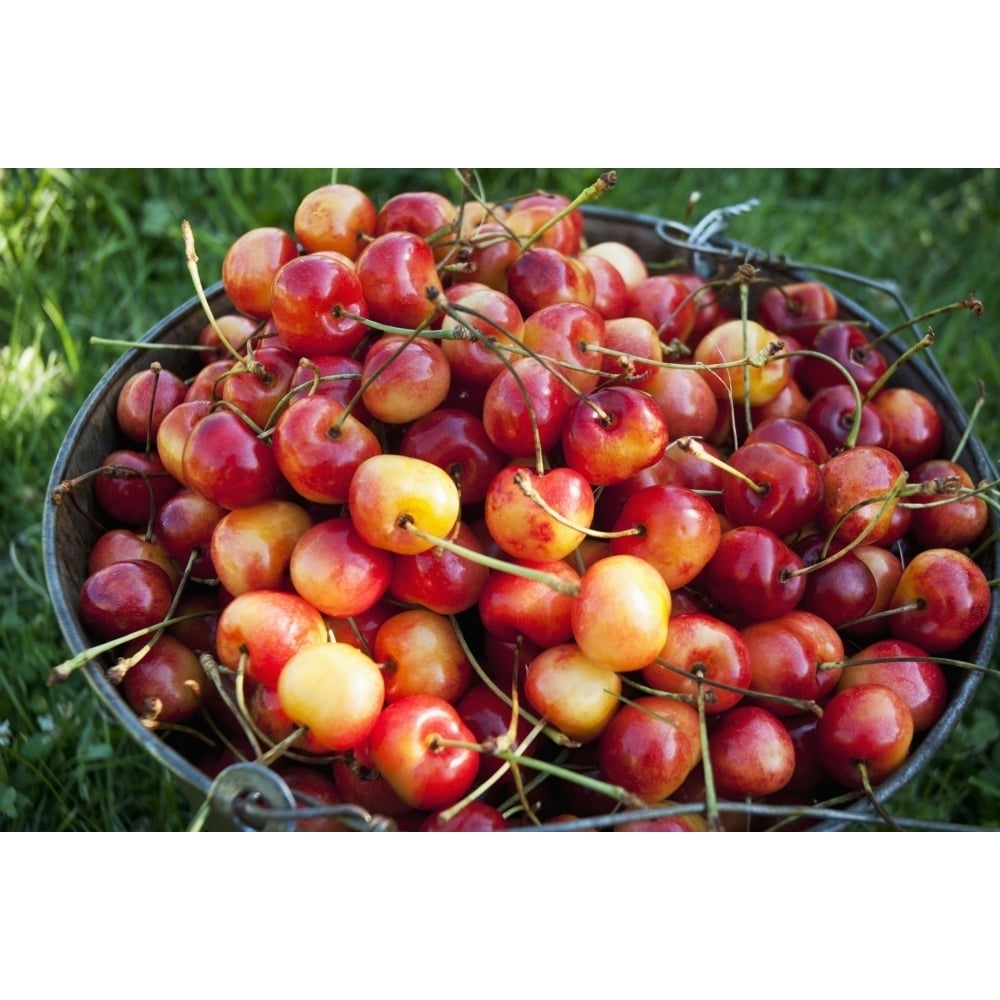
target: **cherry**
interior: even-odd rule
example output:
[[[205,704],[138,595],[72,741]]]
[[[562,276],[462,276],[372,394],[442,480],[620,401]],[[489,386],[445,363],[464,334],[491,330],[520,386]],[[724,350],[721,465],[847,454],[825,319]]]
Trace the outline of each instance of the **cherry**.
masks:
[[[788,357],[777,353],[780,343],[777,336],[757,322],[734,319],[725,322],[706,334],[695,347],[692,358],[701,371],[714,395],[721,400],[739,405],[748,400],[751,406],[759,406],[775,398],[791,379]]]
[[[593,277],[590,272],[579,260],[550,247],[536,246],[524,251],[512,261],[507,272],[507,292],[526,317],[542,308],[557,303],[578,303],[592,308],[595,297],[595,286]]]
[[[748,648],[739,629],[705,612],[672,613],[667,640],[657,659],[642,669],[643,679],[648,685],[659,690],[693,697],[697,695],[700,675],[704,682],[706,714],[714,715],[728,711],[744,697],[740,689],[749,688],[751,677],[751,666]],[[726,686],[715,686],[714,681]]]
[[[230,509],[246,506],[287,495],[288,485],[281,473],[271,448],[246,421],[244,417],[230,409],[220,408],[209,413],[194,424],[187,438],[182,457],[183,482],[219,506]]]
[[[605,338],[605,324],[600,314],[586,304],[575,301],[560,301],[539,308],[526,315],[521,336],[522,343],[530,352],[543,357],[546,365],[557,367],[561,375],[580,393],[588,393],[596,388],[599,378],[600,358],[590,349],[603,347]]]
[[[423,238],[413,233],[393,231],[377,236],[363,248],[358,257],[356,270],[371,319],[379,323],[411,330],[421,328],[430,322],[436,311],[435,296],[443,296],[443,288],[438,274],[433,250]]]
[[[255,590],[234,597],[222,610],[217,624],[216,643],[220,662],[231,670],[238,671],[242,655],[246,655],[246,672],[253,679],[274,689],[287,660],[301,648],[325,643],[327,639],[326,625],[319,611],[300,595],[281,591]]]
[[[778,535],[764,527],[748,525],[734,527],[722,533],[717,550],[695,582],[696,586],[703,588],[708,597],[730,612],[750,621],[764,621],[775,618],[795,608],[805,591],[805,578],[795,572],[805,564]]]
[[[514,642],[522,636],[542,648],[568,642],[573,636],[570,614],[575,599],[567,593],[561,593],[542,582],[503,572],[490,573],[482,587],[478,603],[480,619],[487,634],[505,642]],[[562,578],[570,588],[579,584],[580,574],[566,561],[556,560],[516,560],[515,564]]]
[[[923,462],[911,469],[908,481],[911,485],[940,483],[944,492],[914,495],[907,498],[907,502],[914,504],[911,521],[911,537],[921,548],[945,548],[964,549],[978,540],[986,530],[989,520],[989,507],[981,496],[963,495],[963,491],[975,488],[972,478],[963,466],[951,460],[940,458]]]
[[[375,236],[395,231],[412,233],[427,240],[433,248],[436,262],[443,261],[453,250],[455,239],[454,233],[458,218],[458,207],[446,197],[434,191],[404,191],[387,199],[378,210],[375,220]]]
[[[886,371],[888,363],[884,355],[875,348],[870,346],[866,335],[857,325],[846,323],[836,323],[823,327],[816,335],[813,350],[837,362],[847,374],[840,367],[821,357],[809,356],[797,357],[794,362],[796,378],[807,395],[812,396],[820,390],[829,386],[847,384],[849,377],[864,397]]]
[[[524,466],[510,465],[500,470],[489,485],[484,503],[484,517],[490,536],[503,551],[518,559],[543,560],[560,559],[569,555],[580,544],[593,519],[595,503],[591,486],[584,474],[565,466],[559,466],[539,475]]]
[[[716,553],[722,534],[719,521],[710,503],[703,497],[684,486],[670,485],[651,485],[637,490],[626,500],[614,525],[610,547],[613,554],[630,554],[640,558],[656,568],[671,591],[684,586],[696,578]],[[641,528],[636,534],[620,534],[631,528]]]
[[[393,562],[390,554],[365,542],[361,537],[348,517],[330,517],[305,527],[296,538],[288,537],[292,544],[288,557],[288,571],[294,590],[327,616],[347,618],[362,614],[375,605],[387,591],[392,576]]]
[[[183,722],[195,715],[201,708],[209,683],[197,655],[179,639],[163,633],[142,657],[127,669],[120,683],[120,688],[125,699],[139,717],[148,723],[173,724]],[[137,652],[145,640],[140,640],[125,649],[126,655]]]
[[[546,364],[534,358],[520,358],[504,369],[487,388],[482,407],[482,419],[490,440],[505,455],[515,458],[552,450],[560,441],[564,419],[576,397],[559,376]]]
[[[156,452],[147,453],[125,448],[113,451],[104,458],[94,484],[95,496],[102,509],[118,522],[135,527],[148,525],[164,502],[181,488],[181,484],[169,474]]]
[[[836,300],[829,286],[819,281],[808,280],[769,287],[760,295],[756,309],[756,316],[763,325],[778,334],[793,333],[804,343],[809,344],[826,325],[837,316],[838,308]]]
[[[591,659],[573,642],[549,646],[530,661],[525,674],[524,694],[531,707],[551,725],[577,743],[587,743],[597,739],[619,707],[618,697],[622,684],[620,676],[602,662]]]
[[[295,211],[293,225],[297,238],[308,253],[319,251],[336,251],[354,260],[365,239],[373,234],[376,220],[376,208],[367,194],[351,184],[331,183],[309,192],[301,201]]]
[[[155,440],[160,424],[166,415],[184,400],[188,388],[180,377],[155,363],[148,368],[129,376],[117,395],[115,411],[117,425],[132,442],[143,445]]]
[[[891,449],[900,459],[905,468],[910,469],[937,456],[943,437],[944,429],[942,417],[937,407],[925,394],[906,387],[887,387],[876,393],[871,400],[871,405],[882,417],[889,428],[888,435]]]
[[[795,750],[791,736],[776,715],[756,705],[740,705],[725,713],[711,732],[708,743],[709,758],[716,787],[720,795],[729,798],[759,797],[773,794],[784,788],[792,778],[795,768]]]
[[[348,411],[333,395],[317,394],[294,400],[276,421],[272,437],[273,458],[284,477],[300,497],[323,504],[338,504],[346,501],[351,481],[357,469],[365,460],[382,453],[382,447],[374,431]]]
[[[473,668],[456,635],[454,627],[448,618],[428,609],[414,608],[401,611],[387,619],[377,631],[372,653],[381,670],[385,684],[385,702],[390,703],[408,695],[421,694],[432,695],[452,703],[457,702],[469,687],[473,676]]]
[[[475,737],[449,702],[429,695],[410,695],[385,706],[379,715],[369,736],[368,747],[374,765],[400,798],[413,808],[430,811],[451,806],[468,792],[478,773],[478,752],[465,746],[447,746],[448,741],[474,745]]]
[[[992,599],[991,587],[981,567],[967,555],[957,550],[945,548],[936,548],[920,551],[905,565],[891,600],[891,607],[897,611],[888,621],[894,637],[911,642],[934,654],[944,654],[957,649],[979,629],[989,615]]]
[[[842,786],[852,789],[863,788],[864,781],[859,765],[863,765],[870,784],[876,785],[894,772],[907,758],[913,738],[913,717],[905,702],[892,689],[876,684],[862,684],[837,692],[826,705],[817,726],[817,745],[820,758],[828,774]]]
[[[863,540],[869,543],[883,542],[889,537],[893,527],[892,518],[899,501],[899,490],[905,478],[903,465],[895,454],[882,447],[871,445],[860,445],[835,455],[823,465],[824,497],[817,519],[824,530],[833,531],[844,542],[854,541],[864,534]]]
[[[435,547],[419,553],[395,556],[387,596],[405,604],[417,604],[442,614],[458,614],[477,605],[491,573],[485,565],[450,550]],[[458,546],[474,554],[483,552],[483,547],[478,535],[465,523],[460,522],[450,537]]]
[[[284,665],[277,680],[277,693],[282,708],[294,723],[307,727],[312,741],[322,749],[338,752],[352,749],[366,740],[382,709],[384,696],[384,684],[382,672],[373,660],[360,650],[346,644],[324,642],[305,646],[293,653]]]
[[[366,327],[363,321],[368,316],[368,303],[358,276],[348,262],[333,253],[321,251],[296,258],[286,263],[275,276],[272,292],[272,309],[275,326],[288,350],[299,357],[317,354],[348,354],[358,346],[366,334]]]
[[[108,565],[91,573],[85,578],[81,587],[78,606],[81,621],[86,629],[101,639],[114,639],[158,624],[166,619],[173,602],[174,588],[166,572],[156,564],[145,560],[126,560]]]
[[[271,316],[271,297],[274,278],[282,266],[297,256],[298,250],[294,239],[285,231],[275,227],[258,227],[248,231],[236,239],[226,252],[222,265],[222,282],[227,295],[237,310],[251,317],[266,319]]]
[[[631,288],[626,311],[628,315],[637,316],[651,323],[662,342],[667,343],[676,340],[685,344],[693,331],[695,319],[695,306],[683,281],[675,275],[658,274],[647,277]]]
[[[571,621],[574,639],[587,657],[618,672],[626,672],[643,668],[660,654],[667,637],[671,605],[670,591],[659,571],[636,555],[608,555],[591,564],[580,577],[580,592],[571,607]]]
[[[599,737],[597,749],[600,772],[605,779],[651,803],[661,802],[671,796],[681,785],[701,759],[698,713],[692,705],[666,697],[642,696],[622,706],[607,724]]]
[[[605,486],[621,482],[655,463],[664,455],[669,437],[667,424],[659,404],[647,393],[627,385],[614,385],[600,388],[577,401],[571,408],[564,421],[561,440],[563,457],[567,464],[578,471],[594,486]]]
[[[451,380],[450,366],[442,348],[434,341],[423,338],[412,338],[399,334],[385,334],[368,347],[363,364],[361,397],[368,411],[377,419],[390,424],[408,424],[435,411],[447,398]]]
[[[746,442],[729,456],[728,466],[739,475],[727,475],[722,484],[722,499],[725,513],[736,524],[765,526],[780,536],[793,534],[811,521],[818,512],[823,498],[823,480],[819,464],[777,442],[762,441]]]

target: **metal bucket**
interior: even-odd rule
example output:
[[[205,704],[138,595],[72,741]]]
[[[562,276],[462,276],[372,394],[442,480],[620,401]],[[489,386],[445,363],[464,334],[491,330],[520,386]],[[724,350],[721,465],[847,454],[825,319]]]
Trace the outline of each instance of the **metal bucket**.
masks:
[[[239,765],[213,782],[172,743],[144,726],[105,674],[110,661],[91,661],[81,668],[95,694],[138,743],[164,767],[195,806],[210,804],[211,825],[226,829],[292,829],[295,798],[276,774],[257,764]],[[732,270],[747,261],[783,283],[827,276],[804,265],[791,266],[765,252],[716,237],[694,240],[692,230],[669,220],[599,208],[585,209],[585,237],[590,244],[614,239],[630,245],[652,264],[686,257],[689,267],[707,265]],[[60,629],[74,656],[93,646],[78,618],[77,601],[86,573],[87,557],[99,531],[71,507],[49,501],[43,515],[44,565],[48,589]],[[148,354],[135,348],[118,359],[90,393],[68,430],[50,475],[49,496],[64,482],[95,468],[119,442],[115,419],[115,400],[126,379],[149,365]],[[931,763],[972,701],[983,675],[971,669],[953,681],[949,704],[943,716],[914,746],[906,762],[874,790],[877,802],[884,803]],[[969,419],[933,357],[910,358],[891,382],[917,390],[935,400],[944,423],[943,455],[955,450]],[[181,344],[192,344],[207,321],[200,302],[194,297],[149,329],[142,341]],[[1000,603],[994,599],[989,616],[971,647],[954,655],[984,668],[992,661],[1000,627]],[[862,799],[842,809],[812,811],[813,829],[834,830],[861,821],[879,822],[870,804]],[[996,468],[977,436],[969,437],[963,461],[975,482],[997,478]],[[887,324],[835,289],[843,317],[866,322],[876,336],[886,331]],[[341,812],[347,825],[355,829],[384,829],[383,820],[348,806]],[[997,577],[1000,537],[978,559],[988,579]],[[208,300],[216,317],[233,311],[219,283],[208,290]],[[200,363],[194,353],[178,352],[174,370],[183,375],[193,375]],[[795,812],[792,808],[735,805],[733,809],[763,816]],[[909,346],[896,335],[879,345],[891,362]],[[615,826],[611,816],[550,827],[561,829]],[[76,499],[85,506],[96,510],[92,487],[86,484]],[[989,534],[998,532],[998,515],[991,507]],[[249,799],[258,802],[250,820],[244,807]]]

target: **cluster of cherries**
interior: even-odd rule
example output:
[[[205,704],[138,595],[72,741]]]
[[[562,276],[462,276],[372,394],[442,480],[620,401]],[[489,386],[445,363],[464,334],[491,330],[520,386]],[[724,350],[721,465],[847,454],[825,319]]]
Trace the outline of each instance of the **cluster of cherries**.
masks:
[[[92,476],[103,529],[91,551],[78,609],[85,628],[119,657],[110,671],[125,699],[152,728],[191,732],[207,773],[243,758],[268,762],[308,803],[352,803],[410,829],[495,829],[622,813],[616,828],[702,829],[727,823],[720,801],[812,804],[868,791],[904,762],[915,739],[937,722],[950,699],[944,660],[972,640],[990,612],[991,587],[974,556],[989,527],[987,499],[957,459],[941,457],[943,426],[933,399],[888,381],[894,369],[860,324],[840,317],[833,293],[818,281],[773,285],[746,267],[718,282],[651,266],[625,242],[585,243],[580,203],[612,186],[608,175],[576,200],[539,192],[499,204],[423,191],[401,193],[377,207],[361,189],[338,182],[308,193],[296,210],[292,230],[252,228],[230,246],[221,275],[233,312],[210,317],[198,339],[199,371],[185,379],[158,361],[129,378],[116,400],[121,441]],[[629,811],[677,803],[654,819],[627,821]],[[302,820],[301,827],[338,827],[329,818]]]

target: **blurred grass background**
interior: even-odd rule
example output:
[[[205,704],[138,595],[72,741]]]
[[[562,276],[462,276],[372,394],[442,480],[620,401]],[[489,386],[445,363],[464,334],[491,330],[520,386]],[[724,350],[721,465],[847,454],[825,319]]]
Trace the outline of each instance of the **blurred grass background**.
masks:
[[[329,169],[40,170],[0,169],[0,451],[4,472],[0,480],[0,830],[183,830],[192,810],[165,773],[104,713],[81,676],[53,689],[45,686],[48,670],[67,655],[46,595],[41,563],[40,523],[50,467],[70,421],[101,374],[115,359],[115,349],[89,345],[92,336],[138,339],[156,320],[193,295],[180,234],[181,218],[193,223],[204,283],[217,281],[225,249],[243,230],[260,224],[289,228],[300,198],[333,176]],[[800,260],[830,265],[895,284],[916,314],[974,294],[986,304],[982,318],[959,312],[934,321],[936,355],[968,412],[977,398],[977,379],[989,394],[976,428],[992,456],[1000,454],[1000,337],[994,316],[1000,314],[997,273],[1000,212],[1000,173],[993,169],[630,169],[618,169],[619,182],[601,205],[695,222],[709,210],[758,197],[760,206],[730,223],[728,236]],[[1000,681],[988,676],[968,713],[933,766],[892,800],[891,811],[905,817],[992,827],[1000,826]],[[498,199],[541,188],[573,195],[595,180],[601,169],[484,169],[486,193]],[[340,169],[337,179],[360,185],[378,202],[403,189],[431,188],[455,197],[459,188],[451,170]]]

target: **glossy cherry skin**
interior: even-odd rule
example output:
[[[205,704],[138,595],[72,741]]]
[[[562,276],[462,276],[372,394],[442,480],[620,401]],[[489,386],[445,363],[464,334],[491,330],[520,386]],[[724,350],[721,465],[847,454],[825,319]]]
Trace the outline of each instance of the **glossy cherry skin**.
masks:
[[[566,463],[583,474],[593,486],[604,486],[619,483],[653,464],[663,456],[669,440],[668,428],[661,407],[649,394],[630,386],[609,386],[598,389],[572,406],[564,422],[561,439],[563,455]]]
[[[823,480],[819,465],[814,461],[775,442],[757,441],[744,444],[730,456],[728,464],[753,482],[753,487],[739,476],[727,475],[723,482],[722,495],[725,514],[736,524],[765,526],[781,537],[792,534],[810,522],[819,510],[823,495]]]
[[[696,587],[704,590],[711,599],[735,615],[751,621],[761,621],[777,617],[796,607],[805,589],[805,577],[793,573],[804,566],[804,562],[775,534],[767,528],[756,526],[737,526],[723,533],[715,554],[695,582]]]
[[[653,275],[644,279],[630,291],[626,314],[646,319],[655,328],[660,339],[665,343],[675,340],[684,343],[689,339],[694,328],[695,316],[695,306],[683,281],[675,275]]]
[[[981,567],[967,555],[957,550],[945,548],[937,548],[920,551],[906,564],[891,601],[892,607],[901,610],[890,617],[890,627],[894,637],[911,642],[934,654],[946,654],[957,649],[977,632],[989,615],[992,601],[991,587]]]
[[[823,283],[810,280],[766,288],[757,302],[756,317],[764,326],[778,334],[793,333],[804,343],[809,344],[828,321],[836,317],[838,309],[837,303],[831,289]]]
[[[470,789],[477,775],[479,755],[475,750],[458,747],[437,746],[434,737],[473,744],[476,738],[451,704],[433,696],[411,695],[385,706],[369,735],[368,746],[374,765],[399,796],[413,808],[430,811],[453,805]]]
[[[781,444],[821,465],[830,458],[828,449],[816,431],[801,420],[788,417],[775,416],[759,421],[755,421],[753,429],[745,439],[743,444],[748,444],[763,441],[769,441]]]
[[[949,695],[948,681],[944,668],[929,658],[925,650],[911,643],[896,639],[882,639],[857,651],[843,670],[837,684],[837,690],[868,683],[881,684],[894,690],[904,701],[912,713],[915,733],[921,733],[931,728],[940,718],[947,706]]]
[[[803,418],[804,422],[817,433],[830,453],[834,454],[847,447],[856,418],[860,420],[858,432],[853,441],[856,446],[866,445],[891,448],[891,429],[881,414],[868,402],[863,402],[859,412],[852,390],[845,384],[823,387],[812,396]]]
[[[347,499],[350,482],[357,468],[367,459],[383,451],[375,433],[345,408],[334,395],[314,394],[295,400],[276,421],[272,438],[273,458],[287,480],[302,498],[324,504],[342,503]]]
[[[989,510],[986,502],[981,496],[963,495],[963,490],[971,490],[974,486],[972,478],[964,467],[948,459],[931,459],[912,468],[908,480],[910,486],[939,483],[941,491],[907,497],[907,502],[918,505],[913,508],[911,522],[912,537],[923,548],[940,547],[962,549],[972,545],[983,534],[989,522]]]
[[[844,542],[852,541],[865,531],[864,540],[869,544],[883,542],[893,531],[892,519],[898,505],[898,496],[893,491],[897,489],[905,470],[896,455],[882,447],[860,445],[835,455],[822,466],[824,482],[824,500],[816,519],[825,531],[835,530],[838,537]]]
[[[295,241],[289,234],[275,227],[257,227],[246,232],[236,239],[226,252],[222,265],[222,282],[227,295],[237,310],[253,318],[268,319],[271,313],[271,294],[274,277],[283,265],[296,257],[298,252]]]
[[[806,590],[799,605],[800,609],[819,614],[836,627],[869,613],[878,595],[877,581],[867,563],[852,550],[840,552],[837,543],[826,549],[826,535],[817,533],[803,537],[791,547],[802,557],[807,567],[812,567],[806,575]]]
[[[435,295],[444,295],[432,248],[424,239],[410,232],[387,232],[368,243],[357,257],[357,271],[371,319],[383,324],[411,330],[428,324],[436,312]]]
[[[595,286],[593,276],[579,260],[550,247],[536,246],[521,253],[511,264],[507,273],[507,292],[518,306],[525,317],[547,306],[563,302],[579,303],[589,307],[593,306],[595,295]]]
[[[820,758],[828,774],[842,786],[853,789],[861,788],[863,784],[858,764],[864,763],[870,783],[876,785],[895,771],[905,760],[909,752],[913,736],[913,717],[904,701],[892,690],[881,685],[863,684],[840,691],[829,700],[817,727],[817,744]]]
[[[220,506],[231,509],[287,496],[288,485],[279,468],[272,449],[237,413],[227,409],[218,409],[205,416],[193,426],[185,444],[182,461],[185,484]]]
[[[322,251],[296,258],[284,265],[275,277],[272,293],[272,310],[275,326],[287,348],[299,357],[317,354],[350,354],[366,335],[367,328],[362,321],[368,316],[368,306],[359,278],[349,263],[334,254]]]
[[[943,439],[944,427],[941,415],[935,403],[923,393],[904,387],[887,387],[878,392],[871,400],[872,407],[882,416],[889,428],[890,447],[899,457],[905,468],[910,469],[937,456]]]
[[[786,786],[795,771],[795,752],[791,737],[776,715],[756,704],[738,705],[721,717],[709,736],[708,746],[714,780],[719,794],[727,798],[740,799],[774,794]]]
[[[630,554],[642,558],[657,569],[672,591],[693,581],[712,558],[718,548],[722,533],[720,523],[710,503],[702,496],[683,486],[673,485],[651,485],[637,490],[626,500],[611,530],[617,533],[640,527],[640,533],[616,537],[611,540],[610,549],[613,554]]]
[[[657,660],[642,669],[644,683],[661,691],[697,696],[699,681],[692,674],[700,671],[705,680],[705,712],[713,715],[723,713],[741,701],[744,696],[739,689],[749,689],[752,674],[749,651],[740,631],[710,614],[696,612],[671,615],[667,640]],[[726,687],[715,687],[712,682],[723,683]],[[681,674],[674,667],[686,672]]]
[[[130,560],[111,564],[88,575],[82,585],[78,605],[81,621],[86,629],[100,639],[116,638],[160,623],[166,618],[172,602],[174,590],[169,578],[162,568],[151,562]]]
[[[304,196],[295,211],[293,223],[296,237],[308,253],[324,250],[337,251],[351,259],[355,259],[365,239],[374,232],[376,213],[375,205],[366,193],[353,185],[338,183],[332,183],[315,189]]]
[[[181,483],[171,476],[155,451],[147,453],[128,448],[111,451],[101,464],[101,473],[96,477],[94,485],[95,496],[102,510],[119,522],[138,528],[147,526],[161,505],[181,488]]]
[[[650,803],[663,801],[676,791],[701,759],[697,709],[687,703],[657,696],[640,696],[631,704],[623,705],[603,730],[598,741],[598,760],[601,773],[605,780],[622,787]]]
[[[536,426],[542,451],[547,452],[559,443],[565,418],[576,397],[548,366],[533,358],[521,358],[499,374],[487,389],[482,408],[482,419],[488,435],[495,446],[508,457],[532,456],[536,450],[534,432]]]
[[[822,669],[822,665],[836,663],[844,658],[843,644],[836,630],[818,615],[796,609],[770,620],[750,623],[741,632],[748,649],[752,672],[751,688],[760,693],[803,702],[821,703],[832,691],[840,676],[840,668]],[[808,706],[772,699],[761,699],[754,703],[763,705],[776,716],[787,716],[802,712]]]
[[[156,364],[132,375],[122,387],[117,396],[115,413],[118,426],[132,442],[143,446],[154,441],[160,424],[167,413],[184,400],[188,388],[180,377]]]
[[[867,335],[856,325],[839,323],[826,326],[816,334],[813,350],[844,366],[863,397],[888,368],[886,357],[875,348],[869,347]],[[806,394],[811,396],[824,387],[848,383],[844,373],[834,364],[822,358],[807,356],[796,359],[796,377]]]

